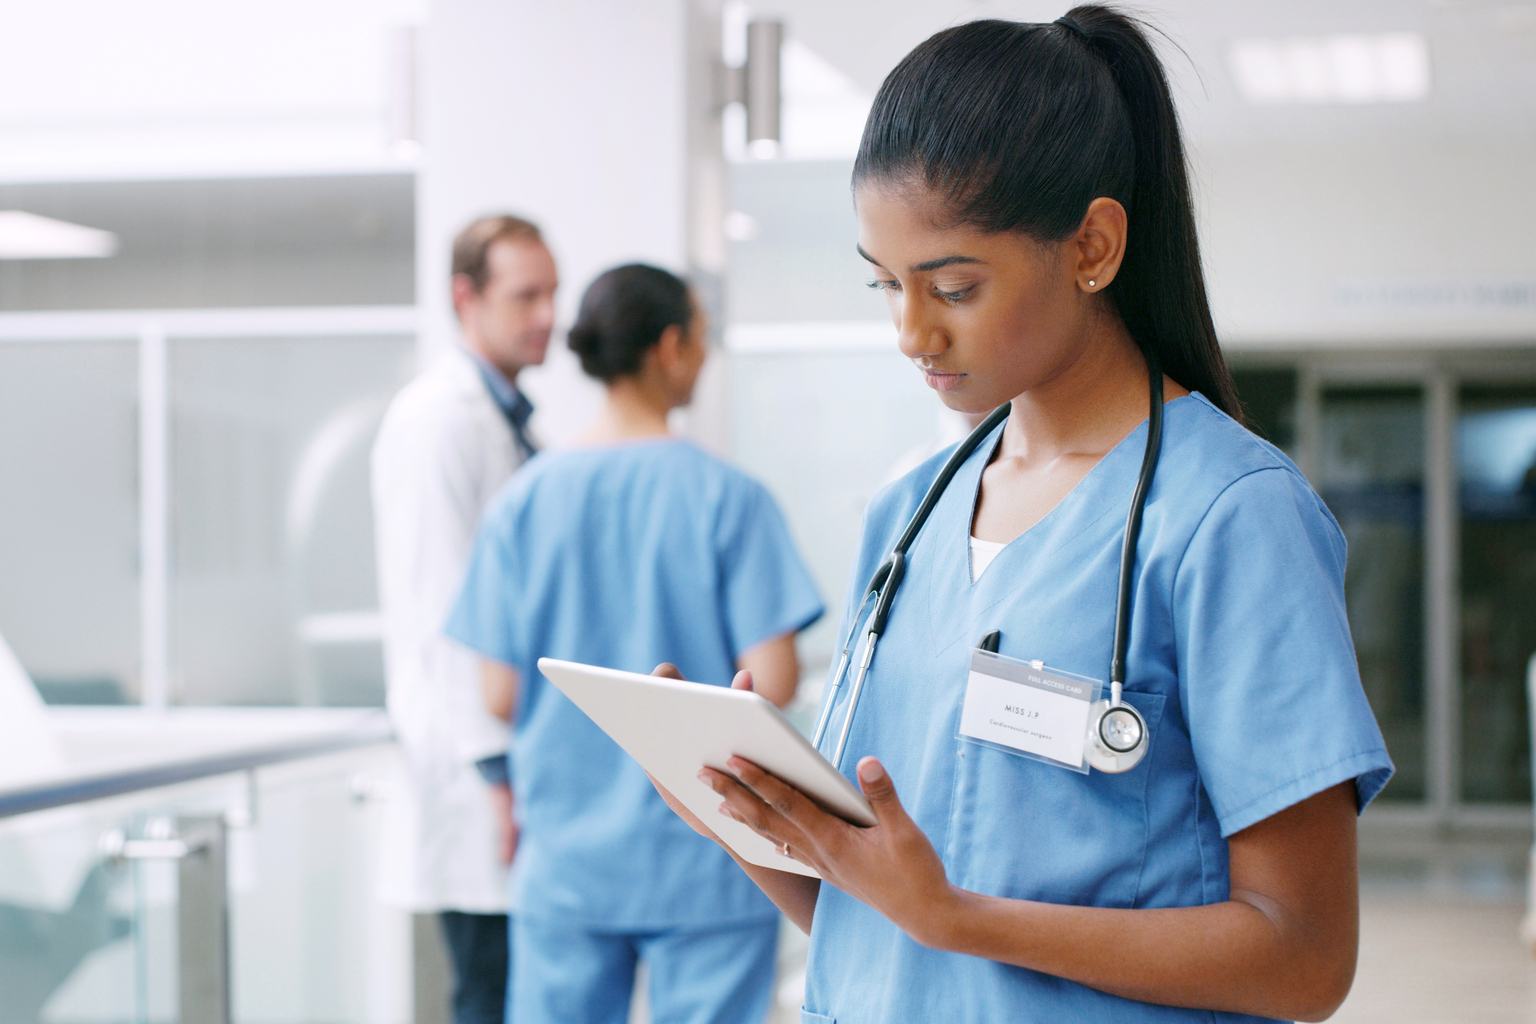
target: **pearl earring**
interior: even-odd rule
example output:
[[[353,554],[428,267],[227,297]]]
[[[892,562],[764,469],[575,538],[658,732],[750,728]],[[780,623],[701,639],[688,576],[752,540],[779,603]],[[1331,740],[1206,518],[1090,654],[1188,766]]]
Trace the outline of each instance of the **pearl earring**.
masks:
[[[1091,288],[1095,286],[1096,282],[1093,280],[1089,280],[1087,285]]]

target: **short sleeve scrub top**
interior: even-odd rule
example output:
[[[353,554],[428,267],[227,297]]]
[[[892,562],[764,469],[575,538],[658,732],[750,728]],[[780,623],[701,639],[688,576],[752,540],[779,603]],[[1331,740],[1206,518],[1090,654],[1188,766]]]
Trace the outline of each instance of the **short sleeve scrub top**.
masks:
[[[686,441],[667,439],[583,450],[540,453],[512,479],[487,510],[448,634],[480,653],[514,667],[520,676],[512,765],[521,836],[511,878],[512,902],[518,914],[589,930],[615,933],[704,928],[769,920],[777,914],[772,904],[718,845],[698,835],[664,804],[639,766],[538,672],[537,659],[546,656],[642,673],[671,661],[691,680],[729,685],[739,654],[766,640],[802,629],[822,615],[823,607],[774,501],[760,484]]]
[[[1362,809],[1389,779],[1392,766],[1359,680],[1344,604],[1345,544],[1337,523],[1292,462],[1194,393],[1166,404],[1162,451],[1138,543],[1125,698],[1146,717],[1151,746],[1141,763],[1124,774],[1081,774],[958,737],[971,650],[987,632],[999,630],[1000,654],[1107,681],[1124,524],[1146,444],[1146,422],[1120,443],[1044,519],[1006,546],[973,584],[967,538],[981,478],[1002,428],[980,446],[955,477],[907,555],[907,571],[865,686],[842,765],[851,778],[859,757],[876,754],[887,768],[905,807],[937,849],[952,884],[984,895],[1117,909],[1183,907],[1223,902],[1230,894],[1227,837],[1331,786],[1353,779]],[[1236,1022],[1257,1018],[1144,1004],[1012,965],[918,946],[873,909],[825,884],[815,910],[802,1021],[853,1024],[926,1020],[957,1022]],[[949,453],[942,453],[881,493],[869,508],[841,636],[845,636],[863,585],[892,546]],[[839,727],[851,686],[836,691],[832,722]]]

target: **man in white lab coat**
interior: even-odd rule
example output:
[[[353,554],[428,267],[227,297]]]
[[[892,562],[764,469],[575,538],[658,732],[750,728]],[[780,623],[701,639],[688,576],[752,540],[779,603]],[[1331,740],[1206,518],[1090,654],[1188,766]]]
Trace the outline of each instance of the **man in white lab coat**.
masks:
[[[477,657],[443,637],[442,628],[459,590],[481,513],[496,492],[535,449],[526,428],[533,407],[515,386],[519,371],[543,361],[553,325],[558,272],[536,226],[512,216],[477,219],[460,233],[453,246],[452,297],[463,341],[398,393],[384,418],[372,452],[372,483],[389,712],[399,737],[407,776],[399,798],[391,801],[381,867],[381,897],[388,903],[418,912],[437,912],[455,970],[454,1024],[502,1024],[508,964],[507,871],[516,843],[507,770],[508,727],[486,711]]]

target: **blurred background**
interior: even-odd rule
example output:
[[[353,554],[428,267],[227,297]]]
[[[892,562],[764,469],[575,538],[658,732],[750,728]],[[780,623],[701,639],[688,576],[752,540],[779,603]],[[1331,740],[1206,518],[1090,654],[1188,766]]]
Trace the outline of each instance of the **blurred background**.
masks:
[[[0,1024],[175,1020],[174,887],[146,866],[104,888],[95,940],[25,1007],[4,962],[36,946],[6,912],[66,915],[87,890],[97,833],[110,824],[143,839],[158,821],[258,802],[257,791],[277,785],[276,812],[235,827],[235,1019],[256,1022],[426,1021],[421,994],[436,984],[419,926],[366,904],[370,821],[389,749],[366,712],[384,699],[366,453],[390,395],[452,337],[448,241],[472,216],[509,209],[541,223],[560,266],[563,322],[596,271],[637,257],[689,272],[712,309],[716,351],[684,430],[765,481],[783,505],[829,605],[840,608],[864,505],[903,456],[940,438],[940,407],[894,348],[894,332],[857,256],[848,179],[864,116],[882,77],[909,48],[943,26],[984,16],[1051,21],[1062,2],[575,0],[554,4],[476,0],[55,1],[0,6],[0,630],[61,734],[55,774],[286,744],[299,732],[344,738],[303,770],[279,759],[111,800],[0,820]],[[1361,824],[1366,912],[1361,977],[1339,1020],[1533,1021],[1530,961],[1519,933],[1531,840],[1530,677],[1536,622],[1536,3],[1513,0],[1161,0],[1138,8],[1159,30],[1187,134],[1215,318],[1242,396],[1261,432],[1297,461],[1342,524],[1351,550],[1346,592],[1361,674],[1399,772]],[[560,344],[546,366],[523,375],[543,438],[557,445],[592,414],[598,395]],[[781,22],[777,94],[755,93],[752,125],[724,70],[745,63],[749,22]],[[804,703],[813,703],[835,642],[836,614],[803,636]],[[280,957],[296,940],[314,951],[302,999]],[[319,876],[338,880],[326,902],[301,899]],[[794,1004],[794,946],[786,948],[785,984]],[[41,857],[40,835],[69,853]]]

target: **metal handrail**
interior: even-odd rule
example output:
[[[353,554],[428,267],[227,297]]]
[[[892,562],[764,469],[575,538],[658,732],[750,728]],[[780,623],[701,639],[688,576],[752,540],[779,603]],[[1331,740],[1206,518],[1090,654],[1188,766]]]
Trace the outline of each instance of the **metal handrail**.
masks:
[[[342,729],[314,733],[298,738],[246,746],[227,751],[132,767],[81,773],[65,778],[0,789],[0,819],[37,811],[158,788],[275,764],[391,742],[395,734],[383,711],[361,714],[359,720]]]

